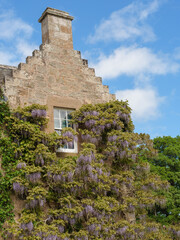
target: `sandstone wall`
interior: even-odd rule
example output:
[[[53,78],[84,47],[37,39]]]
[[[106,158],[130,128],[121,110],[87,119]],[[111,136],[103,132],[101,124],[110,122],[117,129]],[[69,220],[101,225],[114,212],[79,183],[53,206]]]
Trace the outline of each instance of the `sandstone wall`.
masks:
[[[15,69],[16,69],[16,67],[4,65],[0,65],[0,85],[4,90],[5,84],[5,78],[7,77],[11,77],[12,75],[12,70]]]
[[[9,101],[10,105],[14,108],[20,105],[22,106],[36,103],[48,106],[48,115],[50,122],[47,130],[52,131],[54,127],[53,118],[53,107],[60,107],[76,109],[86,103],[98,103],[108,101],[115,98],[115,96],[109,93],[108,86],[102,85],[102,78],[95,76],[95,70],[88,67],[88,61],[81,58],[80,52],[73,49],[72,40],[71,21],[73,18],[66,13],[54,9],[48,8],[43,14],[39,21],[42,23],[42,40],[43,44],[40,46],[40,50],[34,50],[33,55],[26,58],[26,63],[20,63],[18,68],[11,67],[3,70],[0,67],[0,82],[2,78],[5,85],[5,94]]]

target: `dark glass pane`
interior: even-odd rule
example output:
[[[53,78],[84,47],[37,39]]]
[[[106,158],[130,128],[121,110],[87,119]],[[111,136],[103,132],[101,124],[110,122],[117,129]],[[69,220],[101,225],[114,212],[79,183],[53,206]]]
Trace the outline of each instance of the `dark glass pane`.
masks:
[[[69,124],[67,124],[69,128],[70,126],[72,129],[73,125],[70,121],[66,122]]]
[[[68,145],[66,143],[63,148],[66,149],[68,149]]]
[[[68,144],[68,149],[74,149],[74,142],[70,144]]]
[[[63,128],[67,127],[67,123],[66,120],[62,120],[61,123],[61,128]]]
[[[71,112],[69,111],[67,111],[67,116],[68,120],[72,119]]]

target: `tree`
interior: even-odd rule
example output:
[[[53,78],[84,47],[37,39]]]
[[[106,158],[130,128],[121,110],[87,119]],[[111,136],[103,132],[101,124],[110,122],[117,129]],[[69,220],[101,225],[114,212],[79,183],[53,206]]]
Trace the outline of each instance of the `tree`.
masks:
[[[167,180],[170,184],[170,186],[169,190],[165,195],[165,196],[167,200],[166,207],[165,205],[163,209],[159,206],[156,206],[155,210],[156,214],[155,215],[153,211],[153,217],[160,222],[164,224],[168,223],[173,224],[178,223],[180,220],[180,136],[173,138],[169,136],[165,137],[159,137],[154,139],[154,145],[155,149],[157,149],[159,153],[156,158],[152,158],[148,160],[152,166],[152,171],[160,175],[163,180]]]
[[[150,172],[149,164],[144,159],[155,154],[152,143],[148,135],[133,133],[134,127],[130,115],[130,109],[127,102],[112,101],[108,103],[82,106],[79,110],[73,113],[73,124],[77,125],[78,133],[70,128],[63,129],[61,137],[57,133],[47,134],[41,130],[46,123],[45,113],[45,106],[34,105],[13,111],[10,117],[5,117],[3,122],[7,124],[4,133],[12,143],[9,147],[13,148],[14,155],[11,160],[2,164],[11,167],[11,172],[15,173],[11,179],[12,188],[17,199],[22,199],[22,207],[20,217],[16,216],[16,222],[5,222],[4,239],[43,239],[48,240],[75,239],[79,240],[94,239],[170,239],[178,237],[178,230],[174,227],[172,231],[168,231],[156,222],[148,218],[147,213],[156,204],[160,205],[164,204],[164,199],[161,193],[162,189],[166,191],[169,182],[161,180],[159,176]],[[56,149],[76,139],[78,134],[82,141],[81,150],[77,157],[56,158]],[[2,154],[6,151],[2,147]],[[5,174],[9,172],[5,169]]]

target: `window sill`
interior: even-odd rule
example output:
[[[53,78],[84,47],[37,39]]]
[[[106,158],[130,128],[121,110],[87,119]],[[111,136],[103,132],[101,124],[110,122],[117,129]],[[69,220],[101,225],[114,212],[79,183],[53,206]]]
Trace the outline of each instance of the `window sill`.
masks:
[[[60,153],[60,152],[65,153],[78,153],[78,150],[76,149],[66,149],[61,148],[57,149],[57,152]]]

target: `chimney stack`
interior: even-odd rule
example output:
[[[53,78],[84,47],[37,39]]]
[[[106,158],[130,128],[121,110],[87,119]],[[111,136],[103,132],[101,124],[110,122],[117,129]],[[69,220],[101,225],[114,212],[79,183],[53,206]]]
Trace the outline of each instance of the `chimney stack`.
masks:
[[[37,20],[41,23],[42,37],[42,44],[47,44],[45,43],[56,45],[63,48],[69,49],[73,49],[72,32],[72,27],[71,22],[74,18],[71,16],[66,12],[51,8],[48,7],[43,13],[41,17]]]

